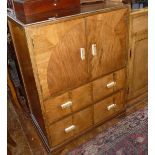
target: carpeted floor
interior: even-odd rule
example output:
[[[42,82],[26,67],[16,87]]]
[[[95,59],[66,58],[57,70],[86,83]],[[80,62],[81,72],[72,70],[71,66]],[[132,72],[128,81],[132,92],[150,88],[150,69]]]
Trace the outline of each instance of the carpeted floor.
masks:
[[[67,155],[147,155],[148,153],[148,110],[146,106],[145,108],[127,116],[126,118],[115,125],[108,129],[103,133],[101,133],[86,143],[68,153]]]

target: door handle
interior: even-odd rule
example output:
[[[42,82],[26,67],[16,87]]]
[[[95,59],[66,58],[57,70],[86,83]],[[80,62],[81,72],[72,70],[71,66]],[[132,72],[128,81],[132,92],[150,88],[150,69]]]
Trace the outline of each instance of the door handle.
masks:
[[[97,55],[96,44],[92,44],[92,55],[95,56]]]
[[[81,60],[85,60],[85,48],[80,48],[80,52]]]

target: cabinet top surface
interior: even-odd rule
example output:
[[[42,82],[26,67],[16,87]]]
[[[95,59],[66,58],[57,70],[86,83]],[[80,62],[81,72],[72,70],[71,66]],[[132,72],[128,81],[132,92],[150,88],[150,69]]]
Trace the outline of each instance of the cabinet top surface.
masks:
[[[37,24],[50,22],[55,23],[62,21],[68,20],[74,18],[82,17],[86,17],[86,16],[98,13],[106,12],[118,9],[124,8],[128,8],[129,6],[130,5],[116,2],[101,2],[103,3],[89,4],[81,5],[80,9],[76,10],[72,12],[68,12],[61,14],[58,13],[56,16],[52,16],[52,14],[53,13],[49,12],[42,14],[38,14],[31,16],[26,17],[19,20],[20,19],[17,19],[13,11],[12,10],[8,10],[8,18],[14,21],[23,27]]]

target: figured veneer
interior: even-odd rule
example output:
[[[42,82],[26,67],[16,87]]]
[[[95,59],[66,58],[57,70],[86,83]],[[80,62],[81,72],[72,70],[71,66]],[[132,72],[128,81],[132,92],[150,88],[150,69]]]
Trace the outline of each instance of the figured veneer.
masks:
[[[116,115],[118,115],[124,111],[125,97],[124,91],[126,87],[126,68],[128,28],[128,21],[129,9],[126,7],[120,7],[120,6],[114,9],[102,10],[97,12],[84,14],[84,15],[65,18],[63,19],[43,21],[44,22],[25,25],[21,25],[10,19],[9,24],[15,47],[17,56],[23,79],[31,111],[35,122],[44,140],[47,138],[50,149],[53,152],[70,141],[90,130],[96,127],[99,123],[103,123]],[[46,131],[45,138],[40,130]]]
[[[50,134],[52,141],[52,146],[58,145],[59,144],[63,142],[63,141],[68,139],[72,137],[73,135],[73,131],[69,132],[70,133],[65,133],[65,129],[71,126],[72,124],[73,126],[72,121],[72,116],[68,116],[70,117],[65,118],[61,121],[59,121],[55,123],[50,126],[49,127]]]
[[[72,97],[71,101],[73,102],[72,110],[74,111],[77,111],[84,108],[89,105],[93,103],[92,96],[92,87],[90,83],[88,84],[78,88],[71,91],[71,99]]]
[[[37,29],[33,29],[32,36],[34,47],[34,54],[40,82],[41,88],[42,88],[43,98],[47,98],[53,94],[69,88],[73,88],[85,83],[88,79],[88,70],[87,51],[85,51],[86,58],[83,61],[81,58],[80,48],[86,48],[85,30],[84,19],[79,19],[51,25],[38,27]]]
[[[78,134],[82,131],[86,129],[87,129],[93,125],[93,110],[92,106],[89,107],[79,112],[74,114],[72,117],[70,116],[67,117],[62,120],[59,121],[55,123],[50,126],[50,131],[52,139],[51,144],[52,142],[52,146],[58,145],[60,143],[69,138],[74,136],[74,135]]]
[[[69,101],[69,97],[68,93],[66,93],[64,94],[48,100],[44,102],[44,103],[46,114],[47,119],[49,124],[56,120],[61,118],[71,113],[71,109],[70,107],[63,109],[62,109],[61,105]]]
[[[109,88],[108,89],[107,84],[111,83],[112,81],[113,83],[113,74],[109,74],[111,75],[104,76],[104,77],[94,81],[93,84],[93,95],[94,101],[97,101],[103,98],[108,95],[113,93],[113,87]]]
[[[93,97],[94,101],[98,101],[98,100],[102,99],[108,95],[125,87],[126,83],[126,70],[124,69],[122,69],[109,75],[105,76],[104,77],[94,81],[93,84]]]
[[[90,55],[91,75],[92,79],[94,79],[108,73],[121,68],[121,67],[126,65],[127,39],[127,32],[128,28],[127,23],[127,9],[122,9],[120,10],[119,10],[102,14],[98,14],[93,16],[90,16],[86,18],[87,28],[88,51],[92,51],[92,44],[96,44],[96,54],[94,57],[91,53]]]
[[[115,94],[110,97],[106,98],[106,99],[99,102],[94,105],[94,122],[95,124],[106,120],[112,117],[121,111],[123,111],[125,107],[124,104],[124,93],[125,92],[121,91]]]

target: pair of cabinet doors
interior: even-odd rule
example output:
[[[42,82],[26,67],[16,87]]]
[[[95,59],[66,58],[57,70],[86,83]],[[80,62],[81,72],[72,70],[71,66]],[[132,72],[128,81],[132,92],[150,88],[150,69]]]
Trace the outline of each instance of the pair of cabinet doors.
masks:
[[[43,95],[43,99],[55,93],[77,87],[87,82],[102,76],[126,65],[127,45],[128,23],[127,21],[128,15],[128,9],[121,9],[119,10],[113,11],[90,16],[84,18],[76,19],[71,20],[54,24],[48,24],[32,27],[27,32],[31,37],[32,42],[33,40],[33,54],[37,69],[39,81],[41,86],[41,88]]]

